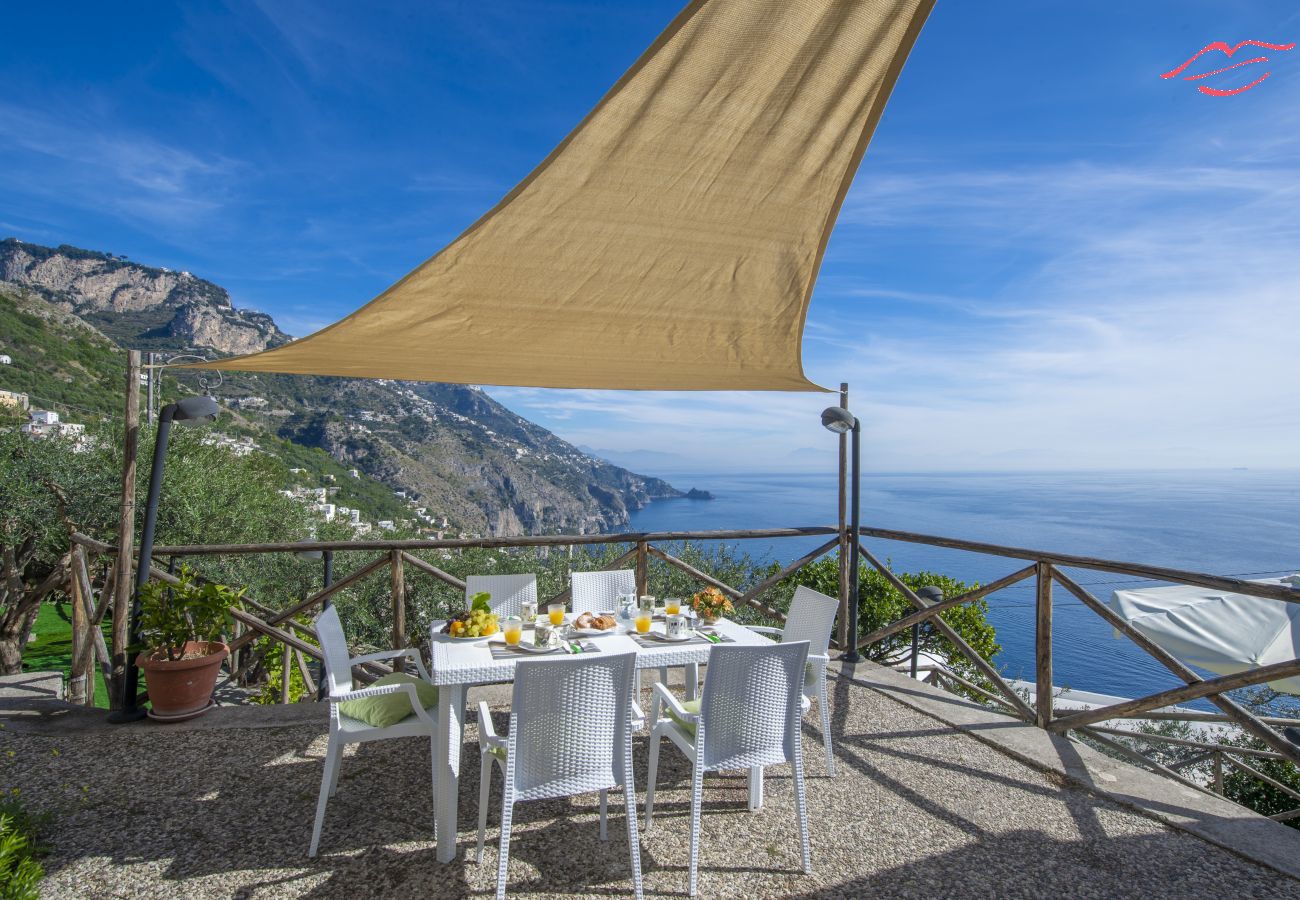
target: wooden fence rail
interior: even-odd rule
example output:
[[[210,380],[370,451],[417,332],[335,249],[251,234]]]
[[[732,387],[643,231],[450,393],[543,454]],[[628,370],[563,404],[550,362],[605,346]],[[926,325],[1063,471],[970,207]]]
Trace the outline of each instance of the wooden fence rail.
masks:
[[[237,617],[244,629],[231,646],[242,647],[263,636],[285,644],[286,678],[291,653],[306,681],[311,682],[306,659],[320,657],[312,642],[314,631],[294,619],[321,606],[333,596],[387,567],[391,594],[392,642],[396,649],[408,643],[406,598],[408,574],[418,573],[461,592],[465,582],[415,554],[421,551],[621,545],[629,547],[605,568],[632,567],[639,592],[647,592],[650,560],[657,560],[725,593],[734,601],[780,623],[783,612],[763,600],[767,593],[799,570],[856,537],[865,565],[877,570],[914,610],[862,637],[853,637],[856,628],[841,629],[843,636],[865,650],[911,627],[924,625],[941,635],[977,673],[968,678],[946,667],[922,667],[938,680],[1033,724],[1060,733],[1078,732],[1115,752],[1133,758],[1182,783],[1192,783],[1176,769],[1146,757],[1120,741],[1106,722],[1125,717],[1232,723],[1270,748],[1250,754],[1238,748],[1204,747],[1198,749],[1213,765],[1216,784],[1221,784],[1224,765],[1257,772],[1241,758],[1264,753],[1300,765],[1300,748],[1277,729],[1300,724],[1300,720],[1258,716],[1227,695],[1228,691],[1300,674],[1300,659],[1229,676],[1204,679],[1129,624],[1061,569],[1068,567],[1195,586],[1300,604],[1300,589],[1178,569],[863,526],[855,536],[836,526],[708,531],[676,531],[431,540],[278,542],[246,545],[181,545],[156,547],[155,558],[324,551],[374,552],[376,558],[289,608],[277,612],[259,605]],[[1059,715],[1053,710],[1053,588],[1059,586],[1183,682],[1182,686],[1098,709]],[[941,616],[954,608],[995,597],[998,592],[1032,578],[1035,585],[1035,696],[1027,700]],[[956,597],[930,602],[908,586],[863,544],[867,538],[918,544],[1024,561],[1024,567]],[[731,585],[655,545],[683,541],[734,541],[821,537],[826,541],[747,590]],[[1203,698],[1219,707],[1220,713],[1168,710],[1167,706]],[[110,554],[117,549],[82,535],[73,538],[87,553]],[[78,620],[102,616],[109,604],[102,598],[98,607],[88,606]],[[571,592],[565,587],[551,601],[567,602]],[[112,660],[119,653],[116,630]],[[90,591],[78,584],[77,589],[89,599]],[[375,667],[361,674],[374,678]],[[154,567],[152,577],[166,576]]]

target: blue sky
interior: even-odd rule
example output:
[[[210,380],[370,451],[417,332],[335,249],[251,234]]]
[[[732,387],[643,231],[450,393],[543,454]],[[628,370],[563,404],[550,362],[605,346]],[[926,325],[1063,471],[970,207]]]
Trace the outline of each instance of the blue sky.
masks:
[[[814,382],[851,382],[870,469],[892,470],[1294,466],[1300,428],[1300,51],[1261,51],[1271,62],[1196,82],[1158,78],[1211,41],[1300,41],[1300,11],[1293,2],[939,2],[902,75],[832,238],[808,320],[803,357]],[[675,14],[680,2],[267,2],[21,5],[5,11],[10,40],[0,61],[0,235],[106,250],[207,277],[229,288],[237,305],[270,311],[288,332],[303,335],[355,309],[452,239],[530,170],[563,137]],[[630,463],[670,470],[826,468],[834,441],[817,426],[820,395],[630,393],[493,389],[494,396],[565,437]],[[1233,97],[1204,96],[1195,86],[1237,87],[1271,70],[1261,85]]]

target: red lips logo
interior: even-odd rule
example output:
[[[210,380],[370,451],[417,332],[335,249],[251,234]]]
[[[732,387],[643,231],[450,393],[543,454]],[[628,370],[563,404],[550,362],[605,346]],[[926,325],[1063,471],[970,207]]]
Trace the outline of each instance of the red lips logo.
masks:
[[[1289,51],[1296,47],[1296,43],[1278,44],[1249,40],[1244,40],[1231,47],[1222,41],[1210,43],[1177,68],[1162,74],[1160,78],[1167,79],[1178,76],[1205,54],[1214,51],[1220,51],[1230,58],[1238,50],[1246,46],[1258,47],[1278,51]],[[1272,73],[1266,71],[1263,75],[1246,85],[1233,89],[1218,89],[1198,84],[1198,89],[1201,93],[1213,96],[1230,96],[1239,94],[1254,87],[1264,81]],[[1192,75],[1184,76],[1183,80],[1194,81],[1235,69],[1268,61],[1268,56],[1259,56],[1252,59],[1241,61],[1228,66]]]

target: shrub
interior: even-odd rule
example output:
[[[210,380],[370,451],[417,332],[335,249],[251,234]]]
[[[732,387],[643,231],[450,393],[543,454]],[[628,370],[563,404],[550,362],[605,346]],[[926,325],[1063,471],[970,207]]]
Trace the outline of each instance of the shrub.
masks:
[[[37,858],[42,851],[37,839],[36,822],[21,806],[13,802],[0,802],[0,900],[37,900],[39,893],[38,885],[45,874]]]

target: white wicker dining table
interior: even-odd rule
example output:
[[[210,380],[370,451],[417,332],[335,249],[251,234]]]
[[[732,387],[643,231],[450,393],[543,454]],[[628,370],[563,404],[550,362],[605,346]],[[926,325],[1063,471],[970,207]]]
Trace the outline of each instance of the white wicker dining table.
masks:
[[[432,626],[430,671],[433,683],[439,687],[435,772],[437,784],[436,826],[437,836],[437,861],[444,863],[454,862],[457,846],[459,781],[463,736],[466,689],[474,685],[513,682],[516,662],[530,657],[527,653],[493,654],[490,644],[503,644],[501,634],[475,641],[454,641],[439,632],[442,623],[436,622]],[[681,645],[642,646],[625,633],[621,625],[610,634],[581,638],[585,644],[594,644],[600,653],[635,653],[637,670],[681,666],[686,668],[686,699],[695,699],[698,683],[698,665],[706,662],[714,644],[693,642]],[[730,620],[722,619],[717,622],[716,633],[729,640],[729,645],[760,645],[769,643],[768,639]]]

